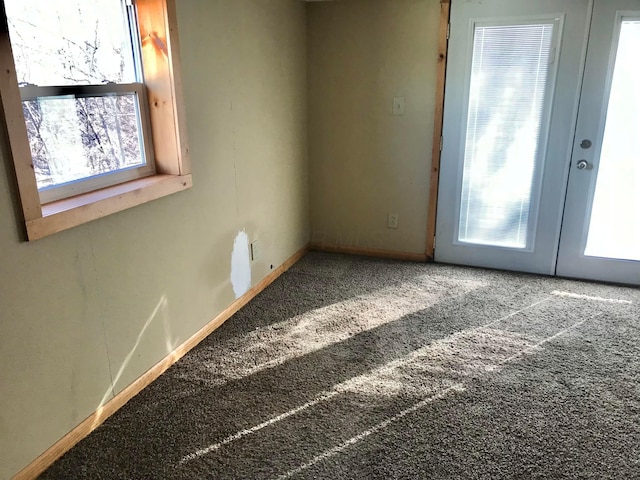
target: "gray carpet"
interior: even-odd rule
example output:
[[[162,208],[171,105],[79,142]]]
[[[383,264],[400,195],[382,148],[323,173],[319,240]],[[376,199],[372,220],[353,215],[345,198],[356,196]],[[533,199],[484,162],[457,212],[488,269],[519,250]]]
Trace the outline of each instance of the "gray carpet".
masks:
[[[41,479],[514,479],[640,479],[640,291],[636,289],[485,270],[311,253],[51,467]]]

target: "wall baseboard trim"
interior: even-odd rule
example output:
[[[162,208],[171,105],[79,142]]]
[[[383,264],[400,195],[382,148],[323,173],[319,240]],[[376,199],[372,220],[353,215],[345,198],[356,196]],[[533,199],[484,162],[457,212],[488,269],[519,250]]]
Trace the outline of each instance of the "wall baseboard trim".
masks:
[[[54,444],[13,477],[13,480],[28,480],[35,479],[64,454],[99,426],[163,373],[220,326],[309,252],[311,246],[307,244],[273,271],[241,297],[236,300],[206,325],[114,397]]]
[[[430,258],[425,254],[420,254],[379,249],[353,247],[337,245],[331,245],[319,243],[310,243],[310,250],[315,251],[337,253],[341,253],[353,255],[366,256],[418,262],[427,262]]]

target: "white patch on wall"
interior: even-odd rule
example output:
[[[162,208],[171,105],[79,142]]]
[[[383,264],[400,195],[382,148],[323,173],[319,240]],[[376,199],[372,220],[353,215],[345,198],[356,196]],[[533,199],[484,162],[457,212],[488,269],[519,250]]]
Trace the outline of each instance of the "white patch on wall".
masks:
[[[249,238],[245,231],[241,231],[235,239],[231,262],[231,281],[236,299],[245,294],[251,288],[251,268],[250,261]]]

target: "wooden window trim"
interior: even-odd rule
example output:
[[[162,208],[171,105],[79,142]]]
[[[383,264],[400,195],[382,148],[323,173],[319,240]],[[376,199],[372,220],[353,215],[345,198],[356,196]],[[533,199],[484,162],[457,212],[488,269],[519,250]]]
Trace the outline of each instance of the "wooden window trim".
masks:
[[[29,144],[4,7],[1,1],[0,42],[0,101],[6,124],[7,133],[28,240],[35,240],[191,187],[192,179],[186,133],[186,121],[180,69],[179,46],[175,0],[135,0],[138,13],[138,24],[142,47],[142,61],[151,121],[151,126],[156,166],[156,174],[54,202],[41,204],[32,163]]]

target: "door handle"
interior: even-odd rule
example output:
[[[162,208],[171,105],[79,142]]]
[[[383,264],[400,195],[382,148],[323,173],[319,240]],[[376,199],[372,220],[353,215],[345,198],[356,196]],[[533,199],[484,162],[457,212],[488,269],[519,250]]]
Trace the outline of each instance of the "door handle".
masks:
[[[589,162],[583,159],[584,160],[579,160],[576,164],[577,169],[582,170],[588,169],[589,165],[590,166]]]

